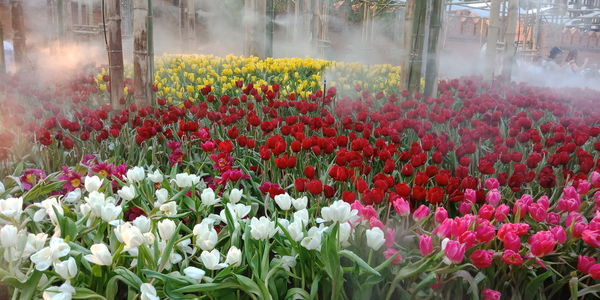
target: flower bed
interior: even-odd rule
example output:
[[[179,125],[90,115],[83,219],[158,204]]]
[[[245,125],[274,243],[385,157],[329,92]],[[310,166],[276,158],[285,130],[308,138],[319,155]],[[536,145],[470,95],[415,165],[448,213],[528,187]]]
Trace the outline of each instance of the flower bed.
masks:
[[[0,231],[5,281],[23,297],[42,293],[76,297],[94,296],[115,299],[138,295],[144,299],[193,297],[206,294],[209,298],[375,298],[391,299],[416,297],[453,298],[557,298],[598,296],[600,229],[599,109],[595,103],[600,93],[582,90],[548,90],[516,84],[490,86],[474,78],[439,82],[440,98],[425,98],[388,89],[372,91],[359,84],[341,93],[336,84],[326,90],[292,94],[280,84],[254,84],[235,77],[236,85],[215,87],[201,83],[200,93],[176,98],[182,104],[173,105],[160,94],[154,107],[130,107],[122,111],[83,105],[62,116],[40,119],[32,130],[37,141],[34,149],[35,165],[24,161],[0,190],[0,214],[6,223]]]

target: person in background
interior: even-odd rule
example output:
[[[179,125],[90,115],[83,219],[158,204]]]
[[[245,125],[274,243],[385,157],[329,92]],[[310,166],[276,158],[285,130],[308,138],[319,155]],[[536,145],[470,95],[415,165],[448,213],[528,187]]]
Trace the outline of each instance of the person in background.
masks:
[[[553,47],[550,51],[548,57],[544,60],[543,65],[544,68],[551,71],[559,71],[561,67],[561,63],[560,63],[562,56],[563,51],[558,47]]]
[[[11,43],[7,41],[3,41],[3,42],[5,61],[6,72],[11,72],[13,71],[14,63],[14,49],[12,43]]]
[[[566,57],[565,61],[563,65],[563,68],[568,72],[578,73],[585,68],[588,62],[587,58],[585,59],[583,64],[580,67],[577,63],[577,58],[578,54],[577,50],[574,49],[569,51]]]

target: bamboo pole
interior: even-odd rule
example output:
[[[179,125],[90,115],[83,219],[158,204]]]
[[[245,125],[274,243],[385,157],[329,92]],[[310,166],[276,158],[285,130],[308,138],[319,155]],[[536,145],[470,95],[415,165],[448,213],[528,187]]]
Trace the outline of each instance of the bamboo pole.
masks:
[[[444,0],[433,0],[431,3],[431,14],[429,38],[427,59],[425,75],[425,96],[434,97],[437,91],[439,63],[439,57],[440,45],[439,40],[441,39],[444,16]]]
[[[2,22],[0,22],[0,42],[2,42],[2,44],[0,47],[0,74],[5,74],[6,72],[6,65],[4,49],[4,45],[3,43],[4,39],[4,35]]]
[[[502,75],[504,80],[509,82],[511,78],[512,69],[514,62],[516,49],[515,42],[518,20],[518,16],[519,0],[509,0],[507,23],[505,38],[505,53],[503,63]]]
[[[485,66],[486,70],[484,76],[486,81],[492,81],[494,77],[496,66],[496,59],[498,39],[500,28],[500,22],[499,18],[500,10],[500,4],[501,0],[492,0],[490,12],[490,16],[488,29],[486,55],[486,61],[487,61]]]
[[[121,100],[124,94],[123,75],[123,57],[122,44],[121,25],[120,4],[120,0],[109,0],[107,8],[108,22],[108,41],[109,63],[110,85],[110,89],[111,103],[114,109],[122,107]]]
[[[12,23],[13,35],[14,57],[15,65],[19,68],[25,64],[26,60],[26,43],[25,30],[23,10],[22,4],[22,0],[11,0],[11,11]]]
[[[133,5],[133,14],[134,52],[133,59],[134,81],[134,101],[139,107],[150,105],[149,63],[148,46],[148,0],[134,0]]]

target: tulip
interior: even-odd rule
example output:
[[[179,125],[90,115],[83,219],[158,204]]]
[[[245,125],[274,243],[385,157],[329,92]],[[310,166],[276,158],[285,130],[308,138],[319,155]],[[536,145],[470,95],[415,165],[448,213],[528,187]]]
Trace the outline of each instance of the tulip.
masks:
[[[552,227],[550,230],[552,233],[555,239],[558,243],[565,243],[567,239],[567,236],[565,231],[563,227],[559,225],[558,226]]]
[[[492,265],[494,251],[490,250],[486,250],[479,249],[475,251],[471,254],[470,258],[472,262],[477,268],[481,269],[489,267]]]
[[[322,230],[320,228],[316,227],[311,227],[308,232],[308,235],[302,239],[301,243],[301,247],[302,246],[309,250],[315,250],[320,251],[321,247],[322,234]]]
[[[210,270],[218,270],[227,267],[227,263],[219,263],[220,259],[220,252],[216,249],[211,250],[213,251],[203,251],[201,254],[201,260],[205,267]]]
[[[502,296],[502,295],[499,291],[488,289],[484,289],[482,293],[483,299],[486,300],[500,300]]]
[[[90,249],[92,254],[87,255],[86,254],[84,258],[89,261],[97,265],[111,265],[112,263],[113,257],[112,255],[105,244],[101,243],[102,244],[96,244],[92,245]]]
[[[522,257],[516,252],[512,250],[505,250],[502,256],[503,261],[507,264],[512,265],[521,265],[523,261]]]
[[[65,282],[59,287],[54,286],[50,287],[44,291],[42,296],[44,300],[67,300],[72,299],[72,297],[76,292],[76,290],[67,282]]]
[[[352,227],[349,222],[344,223],[340,224],[338,233],[338,237],[341,244],[345,247],[349,246],[350,244],[348,241],[352,233]]]
[[[81,197],[82,193],[80,188],[76,188],[76,189],[66,194],[64,198],[62,199],[67,203],[74,203],[78,201]]]
[[[476,191],[472,189],[466,189],[464,193],[464,197],[465,201],[467,201],[471,203],[475,203],[476,201]]]
[[[430,212],[429,208],[427,206],[423,205],[420,205],[413,213],[413,219],[418,222],[419,221],[429,216]]]
[[[596,280],[600,280],[600,263],[595,263],[597,264],[593,264],[589,269],[588,272],[591,277]]]
[[[485,184],[487,189],[490,190],[497,189],[499,186],[499,181],[495,178],[489,178],[485,180]]]
[[[187,173],[179,173],[181,174],[176,174],[176,176],[175,181],[177,186],[181,188],[186,188],[191,187],[196,184],[200,181],[199,177],[195,175],[191,175]]]
[[[403,198],[397,198],[392,203],[395,210],[400,216],[408,216],[410,213],[410,204]]]
[[[462,215],[466,215],[466,214],[470,213],[473,205],[473,202],[467,201],[462,201],[459,206],[459,211]]]
[[[155,191],[155,195],[157,199],[157,202],[154,203],[154,206],[159,206],[163,204],[168,201],[168,192],[166,189],[162,188],[160,189]]]
[[[86,190],[90,193],[98,190],[102,185],[103,180],[102,180],[97,176],[87,176],[89,177],[85,177],[84,185]]]
[[[22,212],[23,206],[23,198],[19,197],[20,198],[9,198],[4,200],[0,199],[0,214],[10,219],[15,219],[15,220],[19,218]]]
[[[384,232],[378,227],[373,227],[375,228],[367,229],[366,231],[367,245],[372,249],[376,251],[380,249],[381,247],[385,242]]]
[[[171,201],[160,205],[159,210],[165,214],[167,216],[171,217],[176,215],[177,213],[177,204],[174,202],[176,201]]]
[[[159,170],[157,169],[152,173],[148,173],[147,175],[148,179],[154,183],[160,183],[164,180],[163,176]]]
[[[420,251],[423,256],[426,256],[433,252],[433,247],[432,240],[431,236],[424,234],[422,234],[419,239],[419,247]]]
[[[151,283],[143,283],[140,288],[141,295],[140,296],[140,300],[160,300],[160,299],[157,295],[157,291]]]
[[[123,199],[127,201],[129,201],[135,198],[136,196],[136,191],[134,186],[126,186],[117,192],[119,196]]]
[[[501,194],[497,188],[496,188],[489,190],[486,195],[486,200],[489,204],[493,206],[497,206],[501,200]]]
[[[230,203],[235,204],[241,200],[243,193],[243,189],[237,189],[235,188],[230,191],[229,198]]]
[[[129,169],[126,173],[126,175],[127,181],[132,182],[137,182],[142,181],[145,177],[145,173],[143,168],[141,167],[135,167],[131,169]]]
[[[218,235],[214,227],[207,222],[203,221],[201,224],[197,224],[193,229],[193,233],[196,238],[196,245],[202,249],[202,250],[207,251],[213,250],[216,245],[218,241]]]
[[[52,264],[60,262],[60,258],[66,256],[70,251],[70,246],[66,243],[61,238],[53,237],[50,241],[50,245],[40,250],[31,256],[30,259],[35,265],[35,268],[39,271],[45,271]]]
[[[403,259],[401,255],[396,253],[398,253],[398,251],[392,248],[390,248],[383,252],[385,258],[388,259],[393,256],[396,255],[396,257],[392,260],[392,264],[399,264],[402,260]]]
[[[16,227],[12,225],[4,225],[0,231],[0,245],[4,248],[9,248],[17,245],[17,237],[18,231],[17,227]]]
[[[327,207],[323,207],[321,210],[321,214],[324,220],[327,221],[342,223],[349,221],[358,214],[358,211],[351,208],[351,205],[347,203],[342,200],[337,200]]]
[[[448,262],[453,263],[457,263],[457,264],[461,263],[464,257],[465,252],[466,248],[465,245],[453,240],[449,240],[445,239],[446,243],[443,243],[442,249],[444,250],[445,254],[445,259],[444,259],[448,264]],[[447,262],[446,259],[448,260]]]
[[[282,210],[286,211],[290,209],[292,204],[292,198],[286,193],[278,195],[277,194],[274,198],[274,199],[276,203],[279,207]]]
[[[213,189],[211,188],[207,188],[203,190],[201,194],[201,200],[203,205],[210,206],[215,205],[215,204],[220,202],[220,199],[216,198],[216,196]]]
[[[556,244],[556,241],[553,234],[549,231],[539,231],[530,237],[529,242],[531,246],[531,250],[532,254],[538,257],[541,257],[546,255],[552,253]]]
[[[296,210],[301,210],[306,209],[308,202],[308,198],[305,196],[295,199],[292,199],[292,204]]]
[[[198,281],[200,283],[205,274],[205,271],[201,269],[194,267],[188,267],[183,270],[183,271],[186,277],[188,277]]]
[[[146,216],[142,215],[140,215],[132,222],[132,226],[133,225],[139,229],[141,233],[146,233],[150,231],[151,227],[151,221]]]
[[[0,184],[0,195],[4,194],[5,190],[5,187],[3,183],[1,181]]]
[[[75,277],[77,273],[78,269],[77,270],[77,265],[74,258],[70,257],[68,260],[59,262],[54,264],[54,268],[55,272],[59,274],[60,276],[66,280],[69,280]]]
[[[595,258],[586,256],[578,256],[578,262],[577,267],[578,271],[579,271],[585,274],[588,274],[589,269],[595,264]]]
[[[225,263],[232,266],[237,267],[241,265],[241,262],[242,254],[241,250],[234,246],[232,246],[229,250],[226,257]]]
[[[442,207],[437,207],[434,215],[435,219],[436,222],[440,224],[444,222],[448,217],[448,213],[447,210]]]
[[[303,210],[299,210],[293,214],[294,221],[295,220],[301,220],[304,224],[308,224],[309,222],[309,214],[307,209],[301,209]]]
[[[287,226],[287,230],[293,240],[297,242],[301,241],[304,237],[304,226],[302,221],[300,220],[293,220],[295,221],[291,223]]]
[[[125,223],[120,225],[115,228],[115,233],[117,236],[117,238],[125,244],[124,250],[128,250],[133,248],[137,248],[145,243],[146,239],[139,228],[135,226],[133,226],[129,223]]]
[[[122,207],[120,206],[116,206],[112,203],[107,203],[102,207],[100,216],[105,222],[109,223],[117,219],[121,213],[122,211]]]
[[[157,223],[158,231],[160,236],[163,241],[167,241],[171,239],[175,232],[176,228],[175,222],[169,219],[165,219],[165,220],[160,221]]]
[[[251,231],[251,235],[253,239],[260,240],[267,240],[274,236],[277,231],[275,228],[275,223],[266,217],[263,216],[258,219],[254,217],[252,218],[250,223]]]

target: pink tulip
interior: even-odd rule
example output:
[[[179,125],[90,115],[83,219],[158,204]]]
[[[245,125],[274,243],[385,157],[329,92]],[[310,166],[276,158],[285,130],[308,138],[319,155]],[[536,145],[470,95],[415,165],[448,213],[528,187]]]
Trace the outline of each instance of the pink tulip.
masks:
[[[557,241],[554,237],[551,231],[539,231],[530,237],[529,240],[530,245],[532,254],[538,257],[541,257],[549,254],[553,252]]]
[[[600,173],[596,171],[593,171],[590,176],[590,181],[592,185],[595,185],[599,183],[600,181]]]
[[[465,245],[453,240],[450,240],[446,243],[444,251],[446,258],[447,258],[453,263],[461,263],[464,257],[466,248]]]
[[[414,211],[413,215],[413,219],[418,222],[419,221],[425,218],[430,215],[430,210],[427,206],[423,205],[421,205]]]
[[[559,225],[559,226],[552,227],[550,230],[554,237],[558,243],[562,243],[566,242],[567,238],[567,236],[565,231],[563,227]]]
[[[388,259],[396,254],[398,251],[392,248],[388,248],[387,250],[383,252],[384,257],[387,259]],[[402,261],[403,257],[399,254],[392,260],[392,264],[398,264]]]
[[[497,206],[501,200],[501,194],[498,189],[493,189],[489,191],[488,191],[486,195],[486,200],[489,204],[493,206]]]
[[[580,180],[578,185],[577,190],[578,194],[583,195],[588,193],[591,187],[591,184],[586,180]]]
[[[499,181],[495,178],[487,178],[485,182],[486,188],[489,190],[497,189],[499,186]]]
[[[445,221],[448,217],[448,213],[446,209],[442,207],[437,207],[434,215],[436,223],[440,224]]]
[[[465,201],[472,202],[470,203],[475,203],[476,201],[476,191],[472,189],[466,189],[464,193],[464,197]]]
[[[426,256],[433,252],[433,247],[432,240],[431,236],[424,234],[422,234],[419,239],[419,249],[422,255]]]
[[[482,293],[483,299],[486,300],[500,300],[502,295],[499,291],[488,289],[484,289]]]
[[[510,211],[510,209],[507,205],[503,204],[496,208],[495,215],[494,217],[496,221],[501,222],[503,222],[506,218],[508,215]]]
[[[465,201],[464,201],[460,203],[459,208],[459,212],[463,215],[465,215],[471,212],[471,207],[472,209],[473,202]]]
[[[396,235],[396,231],[395,230],[391,228],[387,228],[385,232],[385,246],[388,247],[388,248],[393,246],[395,242]]]
[[[403,198],[398,198],[393,201],[393,206],[398,215],[403,216],[408,216],[410,213],[410,205],[408,201],[407,201]]]
[[[578,256],[578,260],[577,269],[581,272],[585,274],[587,274],[591,266],[595,264],[595,259],[591,257],[585,256]]]

